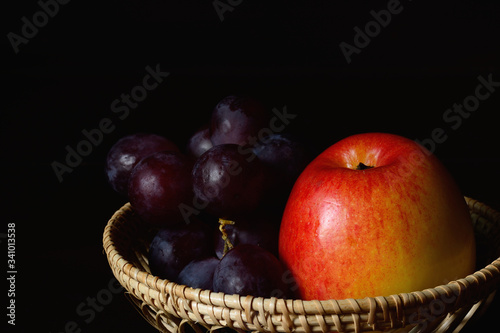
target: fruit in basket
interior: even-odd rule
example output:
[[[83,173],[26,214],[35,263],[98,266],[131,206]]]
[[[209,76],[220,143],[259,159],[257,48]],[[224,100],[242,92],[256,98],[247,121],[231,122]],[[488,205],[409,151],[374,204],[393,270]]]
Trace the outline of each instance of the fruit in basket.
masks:
[[[176,282],[180,284],[186,285],[194,288],[207,289],[211,290],[213,285],[213,278],[215,269],[219,262],[219,259],[213,256],[205,258],[193,260],[183,268],[179,274]]]
[[[189,138],[186,149],[189,156],[196,160],[198,158],[206,151],[213,147],[212,142],[210,138],[210,130],[208,125],[201,128],[197,131]]]
[[[208,238],[209,230],[207,224],[200,220],[196,220],[188,224],[181,224],[177,226],[159,229],[151,242],[149,249],[149,264],[152,274],[159,276],[161,278],[173,281],[177,280],[180,272],[192,261],[204,258],[212,253],[213,245],[209,236]]]
[[[475,240],[470,216],[465,201],[452,177],[438,159],[427,150],[411,140],[395,135],[380,133],[367,133],[352,136],[338,142],[326,150],[309,164],[295,183],[286,206],[281,225],[279,243],[280,258],[291,271],[296,280],[300,295],[304,299],[337,299],[382,296],[431,288],[457,278],[461,278],[473,272],[475,267]]]
[[[278,241],[280,217],[274,216],[263,210],[259,210],[251,214],[239,217],[236,221],[234,225],[225,225],[224,229],[231,244],[234,246],[241,244],[252,244],[257,245],[267,250],[277,257],[278,255]],[[215,251],[216,255],[219,259],[223,257],[225,245],[225,243],[218,228],[217,228],[214,239]]]
[[[220,261],[215,270],[213,285],[213,291],[218,292],[223,292],[227,294],[251,295],[257,297],[275,297],[282,298],[287,295],[287,286],[285,282],[285,272],[280,262],[276,257],[266,250],[256,245],[248,244],[240,244],[229,251]]]
[[[255,146],[253,151],[257,158],[267,165],[273,170],[276,177],[279,182],[287,185],[293,183],[307,165],[309,160],[305,145],[295,138],[290,135],[278,134],[272,134],[261,143]]]
[[[231,218],[238,214],[243,214],[251,211],[257,208],[260,202],[264,189],[264,170],[259,160],[256,159],[249,162],[246,156],[239,152],[240,146],[235,144],[223,144],[212,148],[199,157],[194,166],[192,172],[194,193],[198,201],[203,203],[209,213],[218,217]]]
[[[212,113],[210,126],[211,140],[214,145],[227,144],[234,144],[245,145],[250,144],[249,138],[256,138],[261,130],[269,126],[269,114],[266,108],[258,101],[250,97],[244,96],[236,96],[232,95],[224,98],[216,105]]]
[[[191,160],[181,153],[166,151],[161,151],[153,154],[147,157],[137,164],[132,173],[130,178],[128,196],[131,204],[135,211],[142,220],[150,225],[161,226],[172,225],[182,222],[182,216],[178,206],[182,203],[191,202],[193,197],[192,190],[192,180],[191,176],[192,164]]]
[[[297,178],[310,161],[308,152],[304,144],[292,136],[283,134],[272,134],[259,144],[254,147],[253,152],[258,159],[265,165],[267,172],[266,189],[265,199],[269,206],[279,206],[281,210],[285,203],[292,187]]]
[[[163,151],[180,151],[174,143],[162,136],[150,133],[136,133],[121,138],[111,147],[107,155],[105,169],[108,181],[113,189],[124,196],[128,196],[128,185],[130,176],[134,167],[144,158],[156,152]]]
[[[267,250],[277,257],[278,255],[278,239],[280,222],[279,217],[275,217],[271,214],[266,214],[265,211],[260,210],[250,215],[239,217],[234,225],[226,225],[224,228],[228,238],[232,245],[236,246],[240,244],[252,244],[257,245]],[[220,260],[224,253],[224,241],[220,234],[220,230],[216,231],[214,245],[215,243],[215,253]]]

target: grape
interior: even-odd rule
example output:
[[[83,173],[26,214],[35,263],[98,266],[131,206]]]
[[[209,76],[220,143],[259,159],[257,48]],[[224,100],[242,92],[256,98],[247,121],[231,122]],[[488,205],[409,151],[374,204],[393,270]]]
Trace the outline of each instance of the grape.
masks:
[[[198,259],[205,257],[211,253],[213,253],[211,240],[209,234],[209,229],[206,223],[196,220],[188,224],[182,224],[177,226],[159,229],[150,245],[149,256],[149,264],[152,274],[171,281],[176,281],[181,270],[192,261]]]
[[[262,211],[258,211],[257,213],[240,217],[236,220],[234,225],[225,225],[224,228],[229,240],[234,247],[240,244],[252,244],[257,245],[267,250],[277,257],[278,255],[278,244],[280,220],[280,216],[273,216]],[[219,259],[223,257],[224,249],[224,242],[220,230],[218,228],[215,232],[214,242],[216,255]]]
[[[304,145],[289,135],[277,134],[272,134],[261,144],[256,146],[253,150],[258,159],[271,169],[275,178],[277,183],[287,187],[291,187],[300,174],[311,160]]]
[[[129,185],[129,199],[132,206],[137,214],[144,222],[157,226],[165,226],[182,222],[182,216],[179,207],[180,203],[192,202],[193,198],[191,173],[192,167],[192,163],[190,159],[180,153],[164,151],[155,153],[147,157],[137,164],[132,173]]]
[[[228,252],[220,261],[215,270],[214,275],[213,290],[216,292],[222,292],[228,294],[250,295],[258,297],[285,297],[288,292],[285,280],[286,276],[284,269],[278,259],[268,251],[256,245],[248,244],[240,244]]]
[[[194,134],[190,138],[187,145],[187,149],[188,155],[195,159],[199,158],[203,153],[213,147],[213,145],[210,139],[210,133],[209,129],[207,124],[207,126],[203,127]]]
[[[133,169],[142,159],[158,151],[179,151],[178,147],[173,143],[164,137],[155,134],[147,133],[138,133],[126,136],[117,141],[111,148],[107,154],[105,170],[108,181],[113,189],[126,197],[128,193],[128,182]]]
[[[209,257],[201,259],[196,259],[192,261],[182,269],[178,276],[177,282],[180,284],[186,285],[193,288],[212,289],[213,283],[213,277],[215,269],[219,262],[219,259],[215,257]]]
[[[204,203],[208,212],[216,216],[230,219],[240,214],[251,211],[257,208],[263,194],[264,186],[264,170],[261,162],[256,159],[250,163],[245,156],[239,152],[240,146],[233,143],[215,146],[203,154],[196,162],[193,168],[193,189],[198,201]]]
[[[256,137],[261,129],[269,127],[269,114],[262,104],[256,100],[245,96],[227,96],[218,103],[212,112],[210,132],[212,141],[214,145],[227,144],[229,143],[234,144],[245,145],[249,144],[249,137]]]
[[[267,174],[265,183],[267,188],[265,200],[267,204],[279,209],[285,205],[293,185],[300,174],[311,160],[305,146],[297,140],[288,135],[278,134],[272,134],[261,144],[253,148],[253,152],[257,157],[266,167]]]

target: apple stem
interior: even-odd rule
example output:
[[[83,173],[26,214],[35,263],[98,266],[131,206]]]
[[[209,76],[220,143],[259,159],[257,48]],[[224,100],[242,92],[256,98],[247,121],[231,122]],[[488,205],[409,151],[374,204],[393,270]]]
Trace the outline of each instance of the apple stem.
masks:
[[[373,168],[373,166],[368,166],[361,162],[360,162],[356,168],[356,170],[363,170]]]
[[[220,223],[219,230],[220,230],[222,235],[222,239],[224,240],[224,246],[223,257],[233,248],[233,244],[231,243],[225,230],[225,226],[228,225],[233,225],[236,223],[233,221],[220,218],[219,219],[219,225]]]

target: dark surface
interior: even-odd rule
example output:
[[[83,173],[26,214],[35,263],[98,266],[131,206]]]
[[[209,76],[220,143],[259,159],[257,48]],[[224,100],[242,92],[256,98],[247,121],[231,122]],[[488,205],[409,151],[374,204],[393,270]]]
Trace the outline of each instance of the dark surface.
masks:
[[[493,1],[401,1],[402,9],[348,64],[339,46],[342,41],[353,45],[356,25],[362,28],[373,19],[369,11],[387,8],[387,1],[350,4],[346,1],[259,2],[245,1],[224,14],[222,23],[211,1],[187,1],[124,0],[101,3],[74,1],[59,6],[59,11],[15,52],[8,38],[9,31],[20,35],[24,17],[31,21],[41,6],[34,0],[3,10],[2,72],[1,145],[3,223],[16,223],[16,264],[18,271],[16,282],[16,331],[25,332],[22,326],[37,326],[38,332],[79,332],[154,332],[110,282],[112,275],[102,250],[102,232],[108,219],[125,201],[111,190],[105,180],[104,161],[107,150],[122,136],[141,131],[149,131],[164,135],[183,147],[192,134],[206,122],[212,109],[223,96],[244,92],[260,99],[270,107],[297,115],[286,128],[300,137],[318,153],[341,138],[359,132],[386,131],[421,140],[428,139],[438,127],[447,134],[445,142],[436,144],[434,151],[454,175],[465,194],[500,209],[498,137],[499,86],[469,117],[446,121],[443,117],[449,109],[475,93],[479,76],[500,82],[499,59],[500,5]],[[82,131],[98,128],[106,118],[111,120],[103,125],[108,131],[70,173],[64,173],[60,182],[50,165],[55,161],[64,163],[67,145],[74,149],[85,137]],[[127,106],[121,98],[143,83],[148,67],[170,73],[135,106]],[[486,327],[496,327],[500,304],[498,297],[481,320],[465,332],[487,331]],[[2,238],[2,254],[7,251]],[[100,298],[106,305],[93,303]]]

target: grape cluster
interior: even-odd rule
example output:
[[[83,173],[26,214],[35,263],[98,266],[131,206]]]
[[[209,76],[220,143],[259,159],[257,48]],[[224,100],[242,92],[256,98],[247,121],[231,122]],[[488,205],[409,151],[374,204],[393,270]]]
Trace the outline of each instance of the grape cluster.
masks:
[[[216,105],[207,124],[193,134],[182,151],[171,141],[155,134],[139,133],[123,137],[110,149],[106,161],[106,174],[111,187],[117,192],[127,197],[135,212],[146,227],[155,231],[149,250],[149,265],[152,273],[160,277],[196,288],[208,289],[218,292],[266,297],[290,297],[289,276],[278,259],[278,236],[282,212],[288,196],[295,180],[309,162],[309,158],[305,146],[288,134],[270,132],[271,113],[257,100],[244,96],[227,96]],[[196,205],[188,214],[179,207]]]

